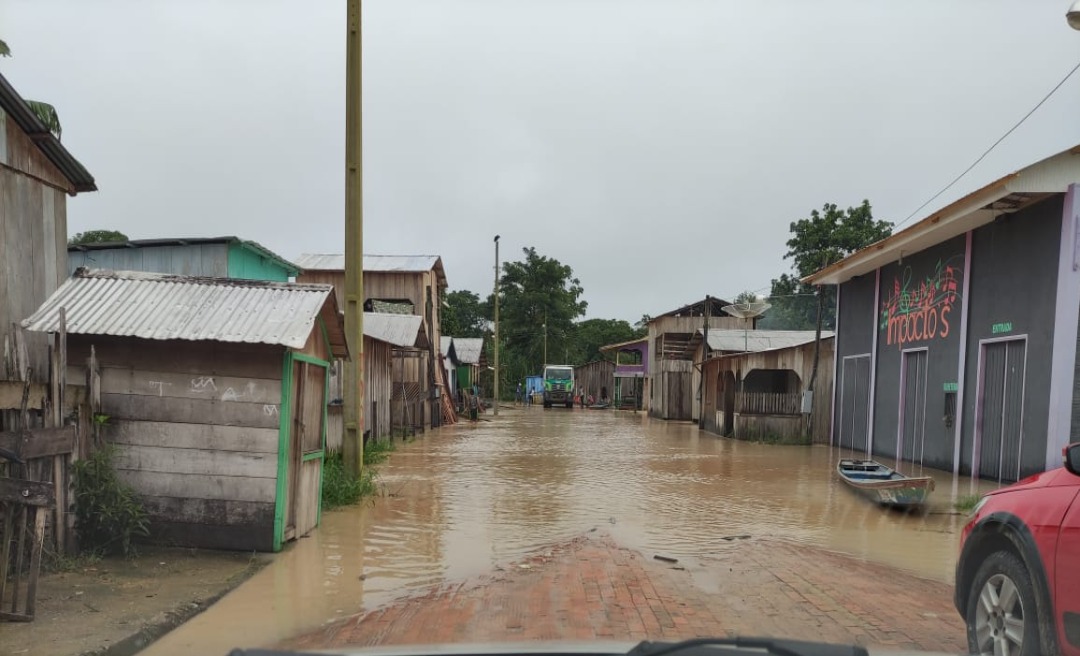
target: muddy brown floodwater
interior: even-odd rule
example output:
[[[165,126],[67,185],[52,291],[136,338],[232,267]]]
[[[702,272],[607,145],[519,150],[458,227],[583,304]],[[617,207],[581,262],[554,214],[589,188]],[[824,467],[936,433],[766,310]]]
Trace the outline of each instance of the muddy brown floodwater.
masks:
[[[883,510],[854,495],[834,476],[835,461],[849,452],[829,447],[770,446],[719,438],[690,424],[657,421],[635,413],[532,408],[503,410],[499,418],[438,429],[400,446],[379,471],[383,497],[359,507],[323,514],[321,529],[296,543],[261,572],[206,611],[150,647],[144,654],[226,654],[231,647],[266,646],[430,585],[483,573],[495,565],[596,528],[610,533],[624,546],[676,558],[694,574],[695,584],[710,588],[709,559],[738,536],[773,537],[828,548],[950,583],[963,519],[951,509],[956,497],[976,491],[967,479],[954,480],[951,474],[926,469],[938,482],[927,512],[908,514]],[[921,473],[905,465],[904,473]]]

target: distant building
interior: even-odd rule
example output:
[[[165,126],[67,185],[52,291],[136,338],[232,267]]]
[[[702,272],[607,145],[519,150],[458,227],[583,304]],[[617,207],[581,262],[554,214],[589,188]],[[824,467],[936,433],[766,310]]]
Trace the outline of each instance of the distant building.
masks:
[[[740,319],[730,315],[722,309],[730,303],[716,298],[705,300],[687,305],[654,317],[648,322],[648,348],[645,354],[650,358],[645,384],[647,391],[647,409],[651,417],[675,420],[691,420],[695,418],[695,400],[697,396],[699,375],[694,368],[694,356],[697,344],[694,340],[696,333],[707,324],[712,329],[754,328],[753,319]]]
[[[145,239],[116,242],[74,245],[68,247],[68,266],[70,274],[80,267],[119,271],[141,271],[193,276],[287,282],[300,273],[297,266],[255,242],[231,236],[208,238],[179,238]]]
[[[439,390],[448,388],[439,358],[441,352],[440,315],[447,282],[441,258],[435,255],[398,256],[363,255],[364,285],[363,308],[365,312],[408,314],[420,317],[424,347],[394,350],[393,401],[395,408],[411,407],[419,402],[419,416],[410,414],[410,426],[421,429],[440,425],[442,416]],[[296,279],[300,282],[332,284],[341,307],[345,308],[345,259],[343,254],[302,254],[295,261],[302,271]]]
[[[838,315],[831,437],[834,445],[1006,483],[1060,465],[1062,446],[1080,439],[1080,378],[1077,373],[1078,320],[1080,316],[1080,145],[1033,164],[990,183],[888,237],[806,278],[809,283],[838,286]]]

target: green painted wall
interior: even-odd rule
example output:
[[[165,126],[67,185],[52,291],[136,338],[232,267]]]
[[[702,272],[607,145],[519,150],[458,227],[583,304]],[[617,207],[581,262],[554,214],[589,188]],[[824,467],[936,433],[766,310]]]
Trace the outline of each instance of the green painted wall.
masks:
[[[459,388],[469,388],[473,383],[471,376],[472,368],[466,365],[457,367],[457,384]]]
[[[262,256],[238,243],[234,243],[229,245],[228,264],[228,277],[236,279],[263,280],[285,282],[289,281],[289,271],[279,264]]]

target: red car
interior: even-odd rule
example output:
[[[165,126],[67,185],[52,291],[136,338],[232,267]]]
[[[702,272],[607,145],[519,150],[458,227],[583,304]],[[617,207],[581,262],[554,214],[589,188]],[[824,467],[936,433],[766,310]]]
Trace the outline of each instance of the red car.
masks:
[[[973,653],[1020,655],[1066,654],[1080,656],[1080,442],[1064,448],[1065,467],[1042,473],[985,495],[975,507],[962,533],[961,550],[956,570],[954,603],[966,622],[969,647]]]

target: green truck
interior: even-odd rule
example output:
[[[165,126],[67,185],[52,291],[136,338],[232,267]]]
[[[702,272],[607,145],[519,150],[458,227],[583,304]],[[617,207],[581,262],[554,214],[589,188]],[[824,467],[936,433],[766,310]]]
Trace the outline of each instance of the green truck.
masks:
[[[556,404],[563,404],[568,408],[572,408],[574,401],[574,370],[572,366],[566,365],[545,365],[542,378],[543,386],[543,408],[550,408]]]

